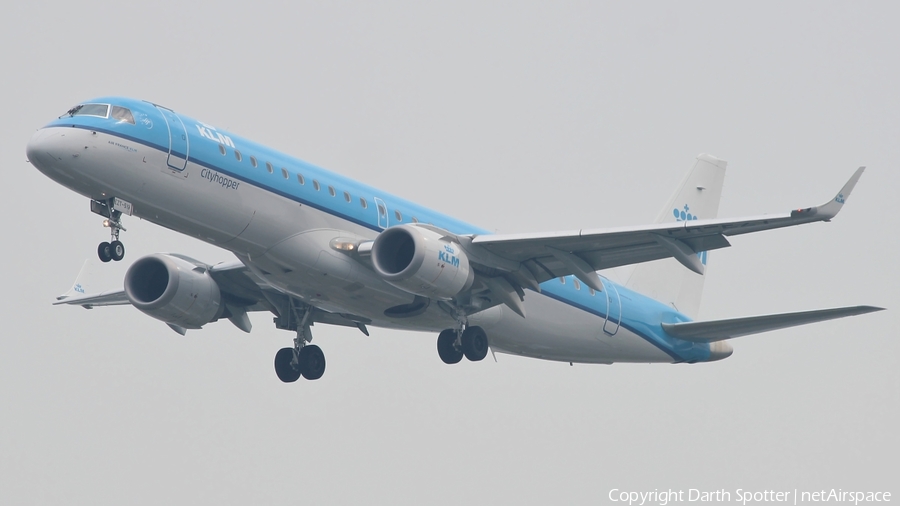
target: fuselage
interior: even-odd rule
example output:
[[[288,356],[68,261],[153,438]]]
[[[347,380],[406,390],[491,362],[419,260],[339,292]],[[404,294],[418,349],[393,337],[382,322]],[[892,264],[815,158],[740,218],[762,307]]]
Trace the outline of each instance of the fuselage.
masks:
[[[489,234],[479,228],[149,102],[108,96],[84,103],[98,106],[56,119],[35,133],[27,149],[31,163],[53,180],[93,200],[117,197],[134,204],[133,215],[229,250],[270,286],[326,311],[361,316],[379,327],[437,331],[453,326],[455,320],[435,303],[416,316],[401,318],[385,316],[386,309],[413,302],[414,296],[385,282],[372,270],[330,247],[334,239],[371,240],[391,225],[415,223],[430,224],[457,234]],[[527,319],[500,305],[469,316],[469,321],[487,329],[493,350],[552,360],[595,363],[632,362],[698,362],[721,359],[730,354],[709,345],[680,340],[665,333],[659,324],[691,320],[673,308],[603,278],[603,291],[594,291],[571,276],[541,283],[541,293],[529,292],[525,299]]]

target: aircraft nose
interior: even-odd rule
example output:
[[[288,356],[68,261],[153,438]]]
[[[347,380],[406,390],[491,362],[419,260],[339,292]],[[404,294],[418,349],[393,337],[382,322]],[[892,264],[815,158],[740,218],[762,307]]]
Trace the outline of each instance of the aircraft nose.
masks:
[[[48,151],[47,140],[53,134],[46,129],[41,129],[33,134],[26,147],[26,154],[27,158],[34,166],[40,170],[46,170],[48,163],[53,157]]]
[[[726,341],[717,341],[710,344],[710,354],[709,361],[716,361],[721,360],[727,358],[731,356],[733,352],[733,347]]]
[[[54,129],[45,128],[39,130],[33,134],[26,147],[26,156],[33,166],[42,172],[49,175],[54,171],[54,167],[62,160],[67,147],[64,142],[64,135]]]

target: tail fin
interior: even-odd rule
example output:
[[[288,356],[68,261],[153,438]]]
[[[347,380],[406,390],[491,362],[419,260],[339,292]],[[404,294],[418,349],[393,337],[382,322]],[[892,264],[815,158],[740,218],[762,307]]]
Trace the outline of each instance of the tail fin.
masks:
[[[65,293],[56,297],[55,305],[80,305],[86,308],[90,309],[96,306],[119,305],[126,305],[130,303],[123,289],[103,291],[97,294],[92,287],[93,283],[97,281],[97,263],[88,258],[84,263],[72,287]]]
[[[718,211],[727,162],[706,154],[699,154],[692,168],[686,175],[658,216],[656,223],[661,223],[716,218]],[[625,286],[668,304],[688,316],[696,317],[699,308],[703,287],[704,275],[690,271],[674,259],[670,258],[637,265],[632,272]],[[708,256],[707,252],[699,252],[701,264],[706,265]]]
[[[57,300],[61,300],[72,297],[78,297],[86,294],[88,280],[97,278],[94,274],[95,270],[95,266],[90,259],[86,259],[81,268],[72,287],[65,293],[57,297]]]

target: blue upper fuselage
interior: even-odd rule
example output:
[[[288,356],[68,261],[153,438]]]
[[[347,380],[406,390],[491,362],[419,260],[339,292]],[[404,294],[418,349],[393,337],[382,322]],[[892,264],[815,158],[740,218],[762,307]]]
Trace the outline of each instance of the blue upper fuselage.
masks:
[[[119,97],[102,97],[83,103],[46,126],[83,128],[106,133],[168,153],[172,160],[182,159],[206,168],[199,176],[236,190],[242,184],[249,184],[376,231],[402,223],[427,223],[460,235],[490,233],[487,231],[254,142],[145,101]],[[710,358],[709,345],[701,343],[693,343],[671,337],[662,330],[660,323],[691,321],[688,317],[657,301],[619,285],[615,285],[621,300],[620,310],[621,326],[640,336],[680,362],[706,361]],[[542,294],[606,319],[608,303],[605,296],[579,284],[573,277],[541,283]]]

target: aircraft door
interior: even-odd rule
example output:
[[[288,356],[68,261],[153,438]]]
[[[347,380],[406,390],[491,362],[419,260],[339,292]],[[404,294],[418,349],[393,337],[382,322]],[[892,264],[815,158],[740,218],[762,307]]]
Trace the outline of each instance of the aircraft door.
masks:
[[[377,220],[377,224],[379,228],[384,229],[389,226],[389,219],[387,206],[383,200],[377,197],[374,197],[374,202],[376,206]]]
[[[605,294],[607,298],[607,317],[603,327],[604,332],[611,336],[616,334],[620,326],[621,314],[621,299],[615,284],[606,279],[601,277]]]
[[[169,150],[167,164],[169,169],[180,172],[185,169],[189,151],[189,144],[187,132],[185,127],[179,116],[172,111],[161,106],[157,106],[165,119],[169,135]]]

